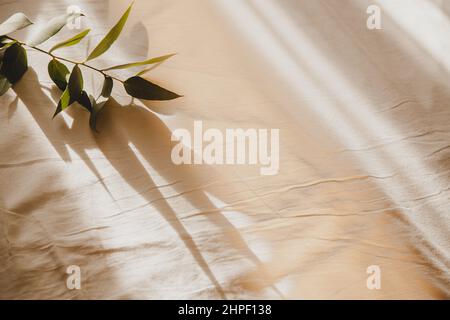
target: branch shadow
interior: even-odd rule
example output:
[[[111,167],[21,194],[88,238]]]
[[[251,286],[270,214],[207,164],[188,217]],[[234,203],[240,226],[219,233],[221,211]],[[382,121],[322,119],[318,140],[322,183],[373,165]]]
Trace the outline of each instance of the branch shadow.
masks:
[[[18,97],[27,107],[31,115],[60,157],[67,162],[72,161],[68,150],[75,152],[96,176],[110,196],[112,201],[117,201],[106,182],[98,171],[87,153],[87,149],[99,149],[105,157],[126,183],[147,200],[146,205],[153,206],[176,232],[198,265],[214,287],[218,296],[222,299],[227,299],[226,292],[217,279],[198,245],[149,173],[131,146],[132,145],[155,171],[168,181],[180,180],[194,183],[195,188],[191,190],[183,189],[183,183],[175,183],[171,185],[178,195],[188,201],[202,215],[220,231],[214,237],[237,250],[259,269],[263,268],[262,263],[249,247],[238,231],[204,193],[208,192],[218,197],[221,197],[204,185],[210,178],[215,170],[205,165],[198,167],[185,165],[179,166],[173,164],[170,157],[172,148],[174,144],[171,140],[171,131],[155,114],[144,108],[131,105],[127,107],[122,106],[113,98],[105,105],[98,123],[99,134],[92,133],[88,126],[88,113],[76,104],[65,112],[74,119],[70,128],[61,117],[51,118],[55,104],[45,93],[39,82],[35,71],[30,68],[27,74],[26,84],[18,84],[14,89]],[[58,94],[57,88],[52,88],[49,93],[57,98]],[[271,286],[278,295],[282,296],[275,286]],[[48,106],[48,108],[37,108],[36,106]],[[33,91],[33,96],[28,95],[28,91]]]
[[[216,170],[206,165],[199,166],[189,165],[174,165],[170,157],[171,151],[176,142],[171,142],[171,131],[155,114],[141,107],[122,107],[113,98],[102,113],[99,128],[100,133],[95,138],[98,147],[125,181],[139,193],[142,188],[142,181],[130,178],[129,171],[136,173],[141,177],[145,177],[145,189],[150,191],[141,193],[150,205],[150,202],[179,235],[203,271],[214,285],[221,298],[226,298],[226,291],[222,288],[210,269],[200,250],[182,222],[163,195],[133,151],[130,144],[136,148],[148,164],[160,175],[170,182],[182,180],[189,181],[190,189],[186,190],[182,182],[171,183],[171,188],[193,206],[199,210],[196,215],[201,214],[220,230],[220,240],[230,244],[237,249],[257,267],[262,269],[262,263],[249,247],[238,231],[204,193],[207,193],[220,197],[215,191],[209,188],[206,184],[211,181],[211,177],[217,176]],[[274,286],[270,286],[278,295],[283,296]]]

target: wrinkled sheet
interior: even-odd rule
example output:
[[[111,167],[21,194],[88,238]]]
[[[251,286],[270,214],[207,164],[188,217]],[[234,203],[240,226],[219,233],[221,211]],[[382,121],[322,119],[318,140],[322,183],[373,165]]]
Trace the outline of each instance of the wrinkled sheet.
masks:
[[[48,56],[29,49],[30,68],[22,80],[0,99],[0,299],[188,299],[225,298],[290,299],[444,299],[450,297],[450,172],[450,76],[450,2],[434,0],[376,0],[382,11],[382,31],[366,29],[366,9],[374,1],[360,0],[213,0],[137,0],[120,41],[108,53],[91,63],[101,67],[177,52],[175,57],[146,74],[149,79],[185,96],[171,102],[146,102],[130,99],[116,82],[113,97],[102,112],[97,133],[90,131],[87,111],[76,105],[51,120],[60,94],[47,75]],[[280,172],[274,176],[261,176],[256,165],[174,165],[170,157],[172,147],[171,132],[178,127],[192,129],[194,120],[201,120],[207,128],[280,128]],[[82,27],[92,27],[91,37],[73,48],[60,50],[59,55],[81,60],[117,20],[129,2],[114,0],[59,1],[55,0],[0,1],[0,20],[20,10],[38,23],[63,12],[68,5],[79,5],[86,14]],[[381,290],[369,290],[366,285],[368,266],[379,265],[381,272]],[[76,264],[81,270],[81,290],[68,290],[66,268]],[[99,93],[102,78],[85,70],[86,90]],[[76,32],[66,29],[41,46],[46,48]],[[26,39],[33,29],[17,32],[19,39]],[[122,70],[113,74],[124,79],[133,73]]]

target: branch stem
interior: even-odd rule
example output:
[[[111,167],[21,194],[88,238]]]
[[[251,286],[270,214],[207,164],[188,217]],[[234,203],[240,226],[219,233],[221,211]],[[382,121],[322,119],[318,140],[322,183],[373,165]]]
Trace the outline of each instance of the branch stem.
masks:
[[[12,38],[8,36],[5,37],[11,40],[18,42],[18,43],[27,47],[31,49],[33,49],[50,56],[54,59],[60,60],[74,64],[79,65],[81,65],[87,68],[91,69],[100,73],[105,77],[109,77],[119,82],[124,83],[124,81],[113,76],[106,74],[104,71],[87,64],[84,62],[77,62],[63,57],[57,56],[50,52],[49,52],[37,47],[28,45],[26,43],[18,41],[17,39]]]

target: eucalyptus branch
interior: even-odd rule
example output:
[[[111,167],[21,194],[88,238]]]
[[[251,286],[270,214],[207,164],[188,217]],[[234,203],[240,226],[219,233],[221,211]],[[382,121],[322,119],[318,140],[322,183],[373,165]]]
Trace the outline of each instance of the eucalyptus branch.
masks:
[[[90,53],[85,61],[78,62],[52,53],[59,48],[74,46],[83,40],[89,33],[90,29],[85,30],[69,39],[54,45],[49,51],[39,48],[38,45],[48,40],[62,29],[67,23],[84,15],[79,13],[70,13],[53,18],[27,43],[18,40],[8,35],[13,32],[29,26],[33,23],[22,13],[16,13],[0,24],[0,96],[21,79],[28,69],[28,64],[26,48],[38,51],[52,58],[48,65],[48,72],[51,79],[62,92],[54,117],[76,102],[85,108],[90,112],[90,127],[96,131],[96,124],[99,113],[110,98],[115,80],[121,84],[129,95],[135,98],[149,100],[172,100],[181,96],[140,77],[151,69],[144,69],[125,81],[110,75],[105,71],[151,65],[158,65],[175,54],[170,54],[141,61],[122,64],[102,69],[93,66],[87,62],[97,58],[106,52],[118,38],[128,18],[132,6],[131,4],[119,20]],[[101,93],[98,98],[94,98],[92,94],[88,94],[84,89],[83,76],[79,66],[93,70],[105,76]],[[71,72],[63,62],[69,63],[74,65]]]
[[[121,83],[124,83],[124,81],[113,76],[107,74],[102,70],[87,64],[84,62],[79,62],[75,61],[59,56],[53,54],[49,51],[44,50],[38,47],[29,45],[14,38],[7,36],[4,37],[21,45],[45,54],[55,59],[67,62],[76,65],[81,65],[85,67],[93,70],[100,73],[105,77],[109,77]]]

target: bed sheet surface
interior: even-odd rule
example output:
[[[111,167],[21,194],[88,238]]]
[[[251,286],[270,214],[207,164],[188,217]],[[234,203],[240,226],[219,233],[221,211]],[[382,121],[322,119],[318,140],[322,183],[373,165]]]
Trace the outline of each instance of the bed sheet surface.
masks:
[[[382,31],[366,29],[366,10],[372,1],[331,0],[203,1],[137,1],[121,39],[109,53],[91,63],[103,67],[174,52],[177,56],[146,74],[147,78],[185,96],[171,102],[144,102],[130,99],[119,83],[115,83],[113,98],[102,111],[97,133],[90,131],[87,112],[77,105],[51,120],[60,94],[47,75],[48,58],[37,51],[28,50],[30,67],[23,79],[0,99],[0,298],[27,299],[127,299],[246,298],[302,299],[449,298],[450,288],[449,197],[450,139],[449,122],[450,20],[446,1],[396,0],[377,1],[382,9]],[[193,131],[194,121],[202,120],[204,128],[280,128],[280,163],[278,175],[263,176],[256,165],[175,165],[171,160],[171,132],[179,127]],[[92,27],[91,38],[72,48],[60,50],[60,55],[82,60],[126,9],[129,1],[71,1],[41,0],[37,1],[0,1],[0,20],[20,10],[38,23],[74,4],[86,12],[83,27]],[[68,265],[81,267],[81,290],[69,290],[66,285]],[[375,265],[381,268],[381,290],[367,289],[367,267]],[[99,93],[102,79],[86,70],[85,89]],[[75,32],[64,30],[43,45],[44,49]],[[131,71],[120,71],[113,74],[125,79]],[[30,31],[20,31],[16,37],[25,40]]]

